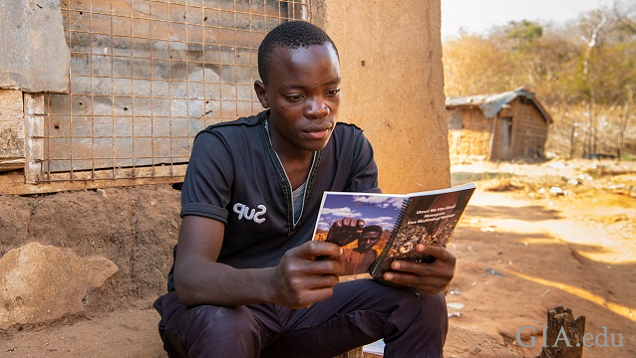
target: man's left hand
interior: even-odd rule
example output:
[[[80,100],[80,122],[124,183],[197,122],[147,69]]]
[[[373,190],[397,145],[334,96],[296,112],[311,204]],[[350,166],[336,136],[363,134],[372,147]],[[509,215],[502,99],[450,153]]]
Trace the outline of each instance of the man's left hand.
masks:
[[[443,247],[421,244],[416,247],[418,253],[434,257],[436,259],[430,263],[420,263],[401,260],[397,260],[391,263],[391,271],[384,272],[383,279],[389,283],[404,286],[414,287],[424,294],[435,294],[444,291],[450,284],[455,272],[456,258],[454,254]]]

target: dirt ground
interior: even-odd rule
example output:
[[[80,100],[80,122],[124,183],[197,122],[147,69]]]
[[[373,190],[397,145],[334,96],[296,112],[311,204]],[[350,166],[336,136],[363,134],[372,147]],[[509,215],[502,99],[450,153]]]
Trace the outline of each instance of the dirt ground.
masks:
[[[449,291],[450,329],[445,350],[447,357],[534,357],[540,352],[547,309],[559,306],[569,307],[575,316],[586,316],[586,333],[593,335],[583,351],[585,357],[636,357],[636,168],[633,163],[551,161],[544,163],[460,163],[452,166],[453,184],[475,181],[478,187],[449,247],[459,258],[456,276]],[[0,255],[31,240],[72,248],[80,255],[105,255],[121,268],[102,288],[90,294],[85,314],[36,325],[25,325],[0,333],[0,357],[165,357],[156,330],[158,315],[150,308],[152,301],[165,287],[165,274],[170,264],[170,248],[176,239],[178,224],[178,191],[168,186],[112,189],[29,197],[0,197]]]

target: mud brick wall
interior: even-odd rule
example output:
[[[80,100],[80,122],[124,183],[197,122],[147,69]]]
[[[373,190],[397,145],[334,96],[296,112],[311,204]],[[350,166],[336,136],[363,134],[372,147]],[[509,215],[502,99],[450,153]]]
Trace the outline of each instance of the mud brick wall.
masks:
[[[456,122],[461,123],[461,127],[455,128],[449,130],[449,148],[451,156],[457,156],[477,158],[485,158],[489,155],[490,120],[484,117],[482,112],[477,108],[470,109],[456,109],[449,112],[449,116],[461,116],[461,120]]]
[[[23,115],[23,107],[22,92],[19,90],[0,90],[0,162],[12,160],[24,157],[24,138]]]
[[[299,15],[293,7],[277,1],[193,1],[189,0],[151,1],[97,0],[62,1],[61,6],[66,39],[71,51],[71,95],[50,95],[48,102],[48,122],[45,129],[47,159],[43,169],[54,172],[59,171],[181,163],[187,162],[193,137],[197,132],[210,124],[254,113],[262,109],[253,92],[253,81],[258,78],[256,51],[265,33],[280,23],[282,18]]]

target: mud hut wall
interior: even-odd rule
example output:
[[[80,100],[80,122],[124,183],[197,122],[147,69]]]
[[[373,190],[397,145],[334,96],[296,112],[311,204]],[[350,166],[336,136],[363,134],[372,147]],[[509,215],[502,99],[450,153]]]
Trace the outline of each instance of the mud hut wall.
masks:
[[[547,136],[548,124],[538,109],[530,102],[517,97],[511,104],[511,108],[513,112],[513,119],[512,148],[511,154],[513,158],[532,157],[536,157],[538,153],[542,153],[545,147],[545,143]]]
[[[322,0],[312,0],[312,22],[326,29],[338,47],[341,61],[342,87],[343,102],[340,111],[340,120],[356,123],[362,128],[373,145],[379,170],[380,185],[385,192],[406,192],[446,186],[450,184],[450,164],[448,148],[448,126],[444,102],[441,33],[441,6],[439,0],[405,1],[358,0],[354,1]]]
[[[0,171],[8,169],[14,169],[16,165],[20,168],[24,163],[24,147],[25,139],[23,121],[24,123],[23,112],[23,104],[22,91],[18,90],[4,90],[0,89]]]
[[[483,115],[483,112],[477,108],[463,107],[465,108],[458,108],[450,109],[448,113],[460,113],[462,117],[461,128],[453,129],[449,129],[449,140],[450,152],[452,157],[487,158],[489,151],[489,142],[491,121]]]

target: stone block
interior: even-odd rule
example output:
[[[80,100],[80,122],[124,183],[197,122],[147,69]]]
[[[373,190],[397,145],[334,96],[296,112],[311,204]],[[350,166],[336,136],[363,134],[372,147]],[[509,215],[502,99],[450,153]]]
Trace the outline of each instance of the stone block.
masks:
[[[0,87],[8,88],[21,89],[25,92],[69,92],[69,84],[70,52],[67,45],[64,32],[59,0],[44,0],[36,2],[30,1],[0,1],[0,23],[3,29],[0,34]]]
[[[120,270],[113,262],[101,256],[89,257],[79,257],[70,249],[42,245],[36,242],[32,242],[20,247],[9,251],[0,258],[0,330],[5,330],[15,325],[46,323],[67,316],[81,313],[87,303],[85,297],[89,289],[101,287],[107,279]]]

